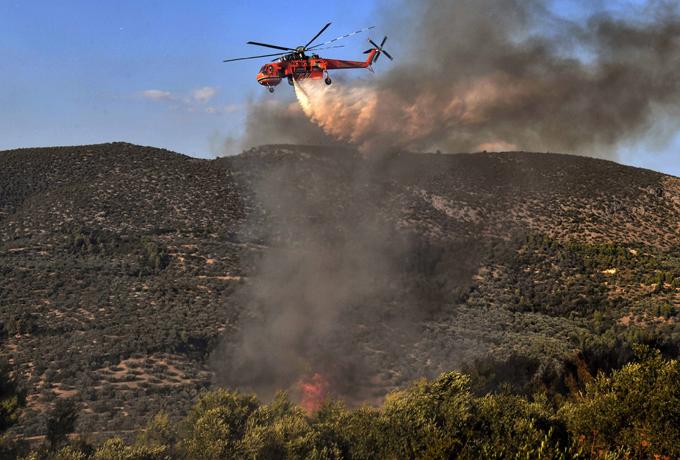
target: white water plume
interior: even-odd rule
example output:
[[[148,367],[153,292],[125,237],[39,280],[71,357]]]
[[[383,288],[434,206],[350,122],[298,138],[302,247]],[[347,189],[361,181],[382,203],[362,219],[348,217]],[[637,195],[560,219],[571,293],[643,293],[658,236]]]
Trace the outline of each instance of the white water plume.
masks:
[[[502,82],[487,78],[466,86],[460,86],[444,95],[431,91],[420,92],[417,97],[408,99],[402,95],[355,81],[352,85],[326,85],[320,80],[303,80],[294,84],[298,100],[306,116],[323,129],[326,134],[336,139],[358,145],[363,152],[399,148],[432,148],[437,146],[428,144],[428,139],[445,126],[454,131],[485,122],[485,112],[490,104],[497,104],[500,99],[510,100],[519,95],[517,88],[502,88]],[[495,146],[502,146],[509,150],[516,147],[512,144],[494,137],[486,140],[478,146],[480,150],[486,149],[493,150]]]

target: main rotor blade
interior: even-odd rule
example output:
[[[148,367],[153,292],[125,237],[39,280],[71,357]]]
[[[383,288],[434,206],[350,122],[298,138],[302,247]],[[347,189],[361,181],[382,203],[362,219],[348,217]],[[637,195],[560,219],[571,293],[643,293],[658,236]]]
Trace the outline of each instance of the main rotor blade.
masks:
[[[308,49],[308,50],[312,50],[317,48],[318,47],[328,45],[337,41],[341,39],[347,38],[352,36],[369,30],[375,28],[375,26],[371,26],[366,28],[365,28],[351,33],[340,36],[331,40],[315,45]]]
[[[247,42],[247,44],[261,46],[276,49],[288,51],[295,51],[295,49],[293,48],[282,47],[280,46],[263,43],[251,41]]]
[[[330,22],[329,22],[303,47],[306,49],[328,28],[331,24]]]
[[[317,51],[330,49],[341,48],[346,47],[343,45],[337,45],[335,46],[326,47],[322,48],[318,48],[314,49],[315,53]],[[273,60],[270,62],[274,62],[280,58],[277,58]]]
[[[346,47],[343,45],[338,45],[334,46],[330,46],[321,48],[315,48],[314,51],[325,50],[330,49],[341,48]]]
[[[284,53],[276,53],[272,54],[262,55],[247,57],[223,60],[223,62],[229,62],[245,60],[261,58],[268,57],[285,55],[290,53],[286,52]]]

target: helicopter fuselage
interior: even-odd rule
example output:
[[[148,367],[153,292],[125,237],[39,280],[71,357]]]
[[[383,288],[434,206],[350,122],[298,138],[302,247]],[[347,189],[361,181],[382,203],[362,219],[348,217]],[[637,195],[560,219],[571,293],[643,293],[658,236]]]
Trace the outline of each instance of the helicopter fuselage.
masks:
[[[361,68],[369,68],[378,50],[373,49],[368,55],[366,61],[359,61],[341,60],[321,58],[317,55],[307,56],[302,53],[295,53],[285,56],[274,62],[266,64],[262,67],[257,75],[257,80],[259,84],[268,88],[272,88],[280,84],[283,79],[287,79],[292,84],[294,80],[312,79],[313,80],[327,78],[327,82],[331,81],[327,76],[327,70]]]

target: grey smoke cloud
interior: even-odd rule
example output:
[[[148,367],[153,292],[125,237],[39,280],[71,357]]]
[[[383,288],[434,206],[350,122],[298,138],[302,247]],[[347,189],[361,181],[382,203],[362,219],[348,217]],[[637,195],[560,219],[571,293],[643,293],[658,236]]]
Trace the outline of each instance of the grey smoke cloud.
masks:
[[[676,73],[680,63],[680,18],[677,7],[667,2],[649,2],[633,20],[597,13],[583,23],[570,22],[553,15],[542,0],[427,0],[403,5],[409,14],[400,14],[381,27],[391,36],[403,32],[408,42],[392,67],[384,70],[378,62],[378,76],[327,87],[312,81],[301,86],[305,91],[302,110],[272,110],[266,106],[252,105],[246,137],[249,144],[274,140],[305,143],[339,141],[354,144],[366,151],[392,149],[463,151],[518,149],[536,151],[559,151],[609,156],[618,145],[644,137],[658,121],[674,125],[663,133],[673,133],[680,123],[672,119],[678,112],[680,89]]]
[[[396,149],[461,151],[506,149],[545,150],[607,155],[621,142],[642,136],[656,120],[676,113],[680,89],[675,78],[680,56],[680,22],[675,11],[657,3],[642,22],[623,21],[609,16],[595,16],[585,25],[566,22],[551,15],[541,1],[497,0],[458,1],[428,0],[409,5],[410,11],[392,20],[385,30],[405,30],[411,42],[395,66],[375,78],[357,80],[328,87],[305,83],[295,88],[300,101],[251,103],[248,116],[245,146],[275,142],[304,144],[349,143],[367,151]],[[428,235],[407,235],[402,222],[389,220],[402,208],[384,173],[399,168],[389,155],[356,155],[340,148],[308,153],[305,148],[294,154],[306,161],[278,161],[278,157],[294,147],[267,147],[266,159],[258,159],[255,178],[237,170],[242,158],[235,159],[236,172],[256,204],[244,232],[263,243],[249,280],[236,295],[243,313],[232,334],[226,336],[211,359],[220,384],[253,390],[266,397],[278,389],[292,387],[299,378],[320,371],[337,394],[354,401],[369,401],[375,388],[385,389],[426,373],[426,365],[409,352],[422,333],[422,311],[441,300],[426,301],[416,285],[433,280],[410,269],[408,259],[417,256],[427,259]],[[452,231],[446,262],[460,272],[446,292],[466,287],[484,252]],[[450,368],[464,349],[448,350],[443,355],[428,351],[435,367]],[[398,178],[410,177],[410,169],[402,164]],[[323,155],[342,156],[343,162],[328,162]],[[429,252],[440,254],[443,248],[434,244]],[[424,292],[434,291],[426,283]]]
[[[293,101],[285,102],[261,100],[252,101],[248,104],[245,130],[241,145],[244,149],[267,144],[308,144],[323,145],[335,143],[333,139],[329,138],[317,125],[311,123],[297,103]],[[265,97],[269,97],[268,93]]]
[[[309,162],[277,161],[259,163],[257,176],[249,178],[255,201],[266,217],[264,221],[253,216],[246,225],[245,232],[256,235],[267,246],[255,259],[252,276],[237,294],[243,313],[238,322],[238,334],[227,336],[211,360],[219,383],[255,391],[262,397],[271,396],[276,390],[293,388],[298,380],[318,372],[331,382],[334,394],[354,398],[360,393],[355,381],[365,386],[372,372],[381,370],[365,362],[361,336],[365,333],[377,334],[377,324],[384,323],[394,330],[401,322],[413,319],[405,312],[396,320],[380,316],[378,305],[397,295],[400,276],[400,263],[409,247],[406,236],[397,232],[382,211],[389,197],[388,190],[372,169],[373,165],[346,151],[334,151],[331,147],[326,154],[341,155],[349,161],[338,171],[338,163],[326,164],[322,156]],[[344,205],[339,207],[335,193],[341,194]],[[401,330],[400,338],[405,341],[408,333]],[[267,147],[269,154],[275,154],[276,147]]]

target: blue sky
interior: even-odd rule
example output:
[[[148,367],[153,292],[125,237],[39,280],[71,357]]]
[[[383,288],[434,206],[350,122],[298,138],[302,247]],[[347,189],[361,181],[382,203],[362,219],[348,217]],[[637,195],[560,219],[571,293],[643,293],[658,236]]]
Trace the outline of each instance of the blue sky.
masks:
[[[0,0],[0,108],[0,150],[19,147],[84,144],[118,140],[161,147],[200,157],[214,157],[223,138],[241,136],[247,101],[265,96],[253,77],[262,61],[223,64],[221,59],[259,53],[260,49],[245,44],[249,39],[292,46],[306,42],[327,20],[334,23],[323,37],[330,38],[368,25],[381,24],[374,14],[391,3],[371,0],[353,2],[334,0],[317,1],[296,0],[292,7],[282,3],[269,3],[259,7],[255,2],[237,0],[205,1],[151,0],[88,1],[83,0]],[[680,175],[680,161],[675,153],[680,146],[680,138],[674,146],[630,146],[620,154],[623,162]],[[640,0],[599,1],[555,0],[552,5],[558,13],[574,18],[586,18],[594,4],[627,12],[644,1]],[[332,51],[332,57],[357,58],[364,46],[364,35],[344,41],[347,48]],[[288,87],[282,87],[272,98],[290,98]],[[640,149],[652,150],[653,154],[638,155]],[[389,49],[399,49],[397,39]],[[394,36],[396,31],[384,31]]]
[[[342,2],[328,3],[321,9],[316,1],[295,0],[296,20],[290,21],[291,11],[282,3],[267,8],[255,7],[248,1],[119,0],[114,2],[73,0],[55,1],[0,1],[0,28],[3,37],[0,41],[0,149],[39,145],[68,145],[120,140],[163,147],[198,156],[210,156],[213,139],[239,135],[242,128],[245,102],[250,98],[261,97],[262,89],[253,78],[262,61],[224,64],[222,58],[261,53],[262,48],[244,45],[247,40],[259,40],[293,46],[305,42],[328,21],[333,20],[328,39],[368,24],[371,4],[350,14]],[[334,55],[355,57],[361,45],[355,39],[356,48],[339,49]]]

